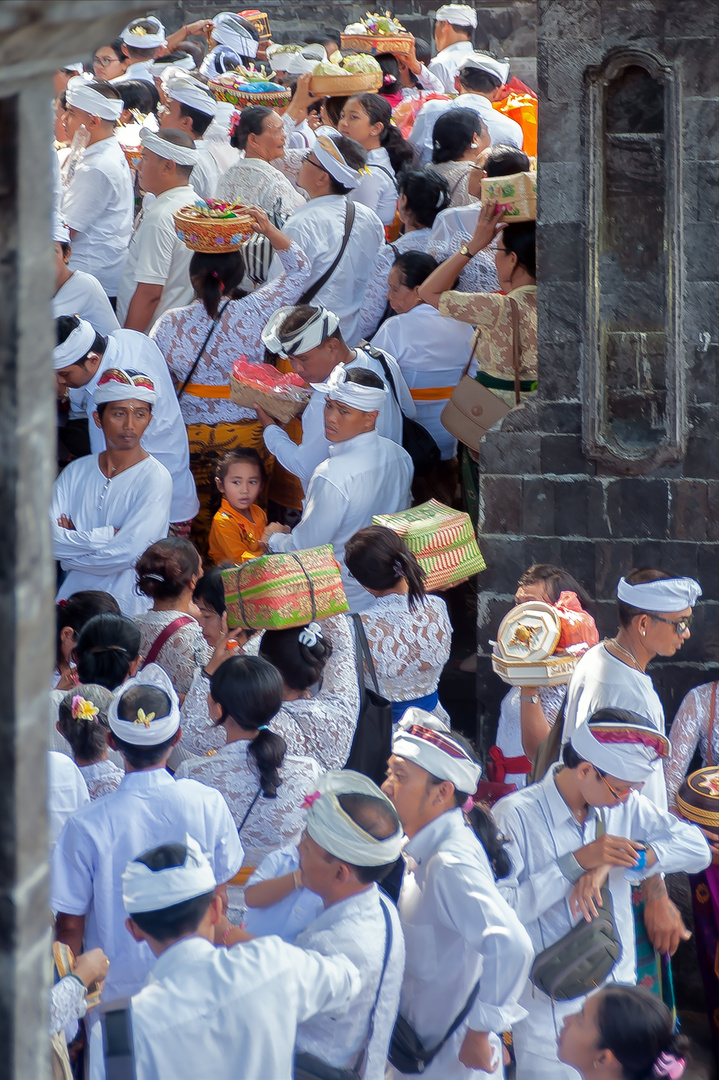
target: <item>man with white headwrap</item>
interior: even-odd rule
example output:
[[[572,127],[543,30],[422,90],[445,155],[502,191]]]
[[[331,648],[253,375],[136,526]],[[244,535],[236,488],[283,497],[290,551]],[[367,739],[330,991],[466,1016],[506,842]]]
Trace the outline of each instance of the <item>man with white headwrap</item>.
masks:
[[[269,351],[289,360],[295,372],[310,384],[325,382],[338,364],[342,363],[347,371],[362,368],[376,373],[387,387],[387,376],[380,361],[363,348],[349,349],[339,328],[340,320],[336,314],[319,305],[299,305],[277,309],[262,333],[262,342]],[[328,456],[329,443],[325,434],[323,420],[325,395],[315,390],[302,415],[302,443],[297,446],[276,422],[262,410],[258,410],[258,416],[263,425],[265,445],[283,467],[298,477],[305,492],[314,471]],[[397,398],[391,391],[380,405],[376,426],[378,435],[401,444],[403,412],[413,417],[416,410],[405,380],[395,359],[385,352],[384,359],[397,391]]]
[[[325,433],[329,443],[329,457],[314,470],[308,486],[301,519],[292,531],[276,522],[267,526],[262,537],[271,552],[299,550],[325,544],[333,544],[335,557],[340,565],[345,592],[351,611],[360,611],[370,602],[370,595],[349,573],[344,563],[345,542],[360,529],[370,525],[374,514],[395,513],[409,506],[413,467],[409,454],[398,444],[378,435],[375,427],[379,410],[388,392],[380,378],[373,372],[361,369],[348,371],[339,363],[325,383],[313,384],[313,389],[325,396],[324,421]]]
[[[96,277],[81,270],[72,270],[68,265],[72,250],[69,229],[57,214],[53,214],[51,236],[55,257],[56,281],[56,291],[51,301],[52,313],[55,318],[61,315],[75,315],[88,321],[98,333],[105,335],[119,329],[119,324],[106,293]]]
[[[94,395],[94,422],[102,431],[107,448],[99,453],[79,458],[68,465],[55,480],[49,513],[53,554],[66,573],[57,594],[58,601],[82,590],[102,590],[114,596],[124,614],[131,615],[144,610],[148,603],[136,593],[134,567],[138,558],[149,545],[167,535],[172,487],[171,477],[163,465],[143,449],[140,439],[152,420],[152,408],[156,399],[153,383],[145,375],[110,368],[101,377]]]
[[[321,1013],[347,1008],[359,989],[359,975],[352,963],[343,956],[328,957],[287,944],[274,935],[228,948],[214,946],[215,931],[222,917],[222,904],[215,891],[216,874],[193,835],[185,835],[182,842],[170,841],[136,854],[122,876],[122,894],[130,935],[157,958],[144,988],[132,997],[130,1008],[137,1080],[165,1080],[170,1077],[221,1080],[291,1080],[293,1049],[297,1024]],[[184,835],[180,826],[175,835]]]
[[[197,161],[197,154],[192,137],[185,132],[169,128],[154,134],[146,128],[141,132],[142,158],[138,171],[140,185],[144,191],[156,197],[147,208],[143,207],[130,243],[120,282],[117,303],[118,319],[125,328],[147,333],[165,310],[189,304],[194,295],[189,275],[189,268],[192,252],[176,234],[173,215],[182,206],[195,203],[196,195],[190,184],[190,175]]]
[[[123,110],[123,102],[118,89],[103,82],[87,82],[80,76],[69,81],[66,91],[66,108],[62,119],[69,141],[77,136],[87,140],[85,148],[69,154],[65,170],[65,189],[61,206],[61,216],[69,228],[72,244],[69,268],[85,271],[97,278],[110,298],[117,297],[120,276],[132,230],[134,201],[132,179],[127,159],[114,134],[115,126]]]
[[[512,863],[512,875],[499,882],[499,889],[528,931],[537,954],[562,939],[582,916],[591,922],[601,901],[601,887],[607,884],[621,953],[608,979],[622,983],[636,982],[636,957],[631,887],[645,880],[654,881],[663,872],[698,872],[710,862],[709,847],[699,829],[654,806],[641,790],[669,750],[669,741],[642,717],[620,708],[603,708],[575,730],[563,753],[563,764],[554,766],[541,781],[502,799],[494,807],[494,819],[510,840],[507,850]],[[579,1010],[584,998],[554,1001],[529,981],[520,999],[528,1015],[512,1028],[517,1063],[517,1080],[579,1080],[579,1073],[557,1060],[556,1041],[566,1016]]]
[[[94,396],[101,379],[108,369],[129,369],[150,378],[157,398],[153,404],[153,421],[142,437],[142,447],[166,467],[172,478],[173,488],[169,522],[176,525],[192,519],[199,507],[194,480],[189,467],[188,437],[167,365],[157,346],[144,335],[130,330],[115,330],[106,337],[96,334],[88,321],[65,315],[56,321],[58,344],[53,351],[53,365],[59,397],[68,392],[73,415],[88,417],[91,452],[98,453],[106,447],[103,432],[92,420],[95,407]]]
[[[163,24],[154,16],[148,16],[134,20],[124,28],[120,35],[124,55],[130,59],[128,66],[123,74],[111,81],[116,84],[131,80],[144,80],[154,85],[154,79],[151,68],[152,63],[167,44],[167,40]]]
[[[204,59],[200,68],[201,74],[208,78],[214,78],[228,70],[243,66],[256,60],[259,47],[259,33],[249,21],[234,13],[225,11],[219,13],[212,19],[211,44],[214,46]]]
[[[433,716],[420,708],[410,708],[406,712],[395,735],[383,790],[394,803],[409,841],[404,850],[406,865],[398,905],[406,942],[406,967],[400,1002],[400,1014],[428,1050],[438,1048],[422,1074],[432,1080],[466,1080],[470,1077],[504,1076],[499,1035],[525,1014],[516,1004],[529,968],[531,948],[526,932],[497,889],[486,850],[465,818],[482,770],[472,751]],[[396,1065],[388,1075],[399,1077],[404,1074]],[[448,1034],[459,1017],[455,1031]]]
[[[346,955],[360,971],[362,989],[349,1008],[339,1006],[298,1026],[296,1052],[309,1054],[334,1067],[357,1068],[364,1080],[383,1080],[389,1042],[397,1012],[404,967],[404,939],[396,908],[378,888],[400,856],[404,830],[390,801],[370,779],[351,770],[326,772],[319,780],[316,792],[306,797],[306,829],[299,848],[303,886],[321,896],[326,909],[296,938],[296,945],[325,955]]]
[[[153,964],[153,955],[147,944],[134,940],[125,927],[122,880],[128,862],[158,843],[167,843],[190,832],[207,853],[212,871],[224,897],[224,884],[238,872],[244,855],[232,817],[220,793],[192,780],[174,780],[165,767],[170,751],[181,737],[179,701],[169,678],[160,665],[150,664],[118,688],[108,709],[109,744],[123,755],[127,773],[116,791],[86,807],[67,821],[52,855],[50,892],[52,908],[57,911],[56,936],[79,954],[84,940],[86,949],[101,946],[111,963],[103,994],[106,1001],[139,992]],[[104,1074],[93,1044],[90,1075],[93,1080]]]
[[[477,12],[472,6],[463,4],[448,4],[440,7],[435,14],[434,39],[438,52],[428,65],[430,72],[441,80],[444,92],[451,94],[455,92],[454,79],[465,56],[473,51],[472,38],[473,32],[477,25]]]
[[[167,102],[160,117],[160,130],[171,129],[185,131],[192,139],[198,156],[190,176],[190,183],[196,194],[205,199],[215,196],[220,174],[214,157],[202,138],[216,116],[217,104],[213,96],[202,83],[188,75],[173,72],[163,76],[162,83]]]

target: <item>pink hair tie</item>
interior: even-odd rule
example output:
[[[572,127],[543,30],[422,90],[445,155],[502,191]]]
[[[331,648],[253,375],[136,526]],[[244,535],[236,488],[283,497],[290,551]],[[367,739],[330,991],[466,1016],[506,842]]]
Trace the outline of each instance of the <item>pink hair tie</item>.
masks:
[[[462,809],[465,814],[469,814],[473,810],[474,806],[474,800],[472,795],[469,795],[465,801],[462,805]]]
[[[314,793],[306,795],[303,801],[301,809],[309,809],[313,804],[316,801],[321,797],[320,791],[315,791]]]
[[[678,1058],[675,1054],[667,1052],[662,1054],[657,1060],[654,1065],[653,1070],[655,1076],[668,1078],[668,1080],[677,1080],[684,1075],[686,1064],[684,1058]]]
[[[396,78],[388,73],[384,75],[383,82],[386,85],[396,82]]]

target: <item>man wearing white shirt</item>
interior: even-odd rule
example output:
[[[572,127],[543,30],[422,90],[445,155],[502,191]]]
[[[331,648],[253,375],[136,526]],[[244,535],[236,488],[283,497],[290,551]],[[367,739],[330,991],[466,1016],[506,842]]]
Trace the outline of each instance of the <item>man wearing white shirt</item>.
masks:
[[[133,190],[130,169],[123,151],[114,135],[115,125],[124,107],[119,90],[103,82],[88,83],[79,76],[68,82],[63,123],[69,142],[84,130],[87,141],[84,149],[70,154],[66,168],[66,185],[61,206],[61,216],[70,229],[72,248],[69,268],[85,271],[96,276],[110,298],[117,297],[121,271],[132,232],[133,206]]]
[[[117,690],[108,711],[108,743],[123,754],[127,771],[118,789],[73,815],[66,823],[54,850],[51,868],[51,905],[57,913],[56,936],[78,955],[84,948],[102,947],[111,964],[103,993],[107,1001],[139,991],[152,965],[153,955],[146,942],[132,938],[126,927],[121,882],[127,863],[148,849],[148,844],[171,843],[178,835],[193,834],[207,853],[217,882],[221,887],[239,871],[244,853],[227,805],[219,792],[191,780],[174,780],[165,767],[170,750],[181,738],[179,701],[169,678],[160,666],[151,663]],[[90,1074],[93,1079],[102,1075],[101,1062],[92,1051]]]
[[[477,25],[477,12],[472,6],[461,4],[442,5],[435,14],[434,39],[438,52],[428,65],[430,72],[441,81],[443,92],[451,94],[455,92],[455,77],[466,55],[473,51],[472,34]]]
[[[117,302],[118,319],[125,328],[147,333],[161,315],[167,310],[189,304],[194,296],[188,268],[193,253],[176,234],[173,215],[180,207],[195,202],[195,193],[188,180],[198,157],[193,140],[186,132],[166,129],[156,134],[144,129],[141,138],[143,149],[138,173],[142,190],[157,197],[141,213],[129,246],[120,281]]]
[[[97,453],[105,448],[103,433],[92,421],[94,395],[104,373],[111,368],[129,369],[150,377],[157,396],[153,411],[153,421],[143,438],[142,446],[167,468],[172,477],[173,489],[170,520],[175,525],[189,521],[197,512],[199,505],[194,482],[189,466],[189,449],[186,430],[167,365],[157,346],[144,335],[128,330],[116,330],[105,338],[95,332],[89,323],[73,316],[62,316],[57,321],[58,344],[53,353],[53,364],[59,395],[68,390],[74,415],[88,416],[91,452]]]
[[[340,331],[338,315],[319,306],[300,305],[278,309],[262,332],[262,342],[269,351],[288,358],[294,370],[309,384],[324,383],[339,363],[349,370],[362,368],[376,372],[386,386],[386,375],[379,361],[361,348],[351,349],[347,346]],[[298,477],[305,492],[314,471],[328,456],[329,443],[324,430],[325,395],[315,390],[302,415],[302,443],[298,446],[276,422],[260,408],[257,412],[264,429],[264,441],[269,452],[274,455],[283,467]],[[390,392],[380,407],[376,427],[378,435],[402,444],[402,412],[414,417],[415,409],[407,384],[394,358],[385,352],[386,361],[393,378],[399,400]]]
[[[130,59],[128,66],[123,74],[111,81],[115,84],[138,79],[154,84],[154,77],[151,69],[152,63],[166,45],[167,41],[164,26],[154,15],[143,18],[134,20],[123,30],[120,36],[124,55]]]
[[[217,112],[217,102],[202,84],[187,74],[170,71],[163,76],[162,85],[166,100],[160,115],[160,130],[171,129],[185,131],[192,139],[198,157],[190,176],[190,183],[195,193],[205,200],[215,196],[220,174],[215,158],[203,139]]]
[[[422,1071],[427,1080],[464,1080],[503,1076],[500,1035],[526,1014],[517,1002],[527,978],[532,951],[527,933],[498,890],[487,852],[462,812],[469,810],[482,770],[472,751],[436,717],[415,707],[406,712],[395,735],[383,790],[395,805],[409,842],[403,850],[406,864],[398,904],[406,945],[406,968],[400,1000],[400,1014],[426,1048],[438,1050]],[[390,1051],[391,1077],[404,1076],[400,1060]],[[502,857],[497,841],[494,859]],[[461,1017],[454,1031],[449,1034],[454,1022]]]
[[[119,324],[106,293],[97,278],[80,270],[70,270],[68,263],[71,253],[70,233],[68,227],[58,218],[54,218],[51,235],[54,250],[56,267],[56,291],[51,301],[52,313],[55,318],[61,315],[75,315],[89,322],[99,334],[106,335],[119,329]]]
[[[621,948],[619,959],[607,979],[622,983],[636,982],[636,955],[630,887],[645,882],[646,912],[655,901],[654,886],[663,886],[660,874],[683,871],[696,873],[709,864],[711,852],[699,828],[656,808],[640,790],[657,765],[669,752],[668,740],[640,716],[622,709],[601,709],[577,729],[563,752],[563,764],[554,766],[540,782],[499,800],[493,811],[498,827],[511,838],[508,847],[513,872],[497,886],[526,928],[537,954],[561,940],[576,924],[578,916],[591,921],[598,913],[603,885],[608,889],[616,932]],[[529,981],[519,999],[528,1015],[513,1027],[518,1080],[579,1080],[579,1073],[557,1059],[557,1039],[566,1016],[580,1009],[584,999],[554,1000]]]
[[[348,572],[343,560],[345,543],[358,530],[371,524],[373,515],[397,512],[409,506],[413,466],[411,458],[401,446],[378,435],[375,426],[379,410],[388,392],[380,378],[371,371],[359,369],[348,371],[340,363],[332,372],[326,383],[313,385],[326,397],[324,412],[325,433],[330,444],[328,459],[316,468],[309,483],[301,519],[291,532],[286,526],[273,523],[267,526],[262,537],[271,552],[299,550],[325,544],[333,544],[335,557],[340,565],[345,592],[351,610],[360,612],[370,599],[369,594]]]
[[[169,842],[139,854],[128,864],[121,883],[129,933],[157,958],[145,985],[131,1000],[130,1011],[136,1075],[143,1080],[189,1077],[216,1080],[292,1080],[296,1025],[319,1014],[346,1008],[360,988],[357,969],[343,956],[328,957],[297,948],[273,935],[226,949],[213,944],[222,918],[222,902],[215,892],[216,875],[193,836],[184,834],[182,842]]]

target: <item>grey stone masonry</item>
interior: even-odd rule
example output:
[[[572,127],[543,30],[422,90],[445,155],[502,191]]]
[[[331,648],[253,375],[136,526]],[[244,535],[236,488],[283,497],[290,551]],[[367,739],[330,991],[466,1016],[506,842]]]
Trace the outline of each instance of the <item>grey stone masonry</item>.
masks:
[[[479,578],[479,728],[484,746],[492,742],[499,701],[506,689],[491,672],[488,643],[511,603],[518,576],[533,561],[563,564],[596,596],[600,634],[615,632],[614,588],[619,576],[634,566],[650,565],[699,578],[704,591],[689,641],[673,661],[654,663],[650,670],[670,721],[688,688],[719,675],[719,449],[717,438],[717,367],[719,352],[719,2],[684,0],[540,0],[538,7],[539,176],[538,243],[539,319],[539,388],[536,401],[509,415],[482,443],[480,470],[480,535],[488,570]]]

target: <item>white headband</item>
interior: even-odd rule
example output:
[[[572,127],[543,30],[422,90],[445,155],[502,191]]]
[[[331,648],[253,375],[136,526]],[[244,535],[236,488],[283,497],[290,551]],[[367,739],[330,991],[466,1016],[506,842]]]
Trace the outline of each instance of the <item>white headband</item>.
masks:
[[[78,76],[82,76],[85,74],[84,70],[84,66],[83,62],[75,62],[64,65],[61,70],[65,72],[74,71]]]
[[[320,134],[316,139],[311,151],[325,170],[339,183],[350,189],[354,189],[360,184],[362,177],[359,171],[348,165],[333,139]]]
[[[140,132],[140,138],[142,145],[152,152],[167,160],[171,160],[179,165],[194,166],[197,160],[197,151],[194,146],[190,147],[179,146],[163,138],[159,134],[153,133],[148,127],[143,127]]]
[[[347,380],[347,371],[345,365],[340,363],[334,368],[325,382],[320,384],[310,383],[311,387],[318,392],[344,404],[364,412],[371,412],[379,410],[387,397],[388,391],[386,387],[379,388],[371,386],[367,386]]]
[[[610,776],[628,783],[637,783],[645,781],[653,775],[657,762],[670,756],[670,745],[665,736],[649,724],[595,723],[587,721],[577,727],[569,740],[571,745],[579,756]]]
[[[307,813],[306,822],[307,831],[315,842],[330,854],[352,865],[363,866],[380,866],[396,862],[401,852],[403,830],[399,822],[396,830],[390,837],[380,840],[373,837],[356,823],[341,806],[338,796],[345,794],[359,794],[372,796],[386,804],[392,810],[392,816],[396,818],[396,812],[391,802],[369,778],[351,770],[335,770],[322,774],[317,783],[317,791],[306,798]]]
[[[472,760],[465,749],[453,739],[435,716],[421,709],[413,707],[405,711],[393,740],[392,753],[397,756],[409,760],[437,778],[451,782],[457,791],[474,796],[481,776],[481,765]]]
[[[147,15],[142,21],[146,21],[154,25],[156,29],[154,35],[135,25],[139,20],[135,20],[124,29],[120,36],[124,44],[132,48],[143,49],[153,49],[165,45],[167,40],[164,26],[156,17]]]
[[[477,13],[473,8],[467,5],[457,4],[442,5],[435,14],[435,21],[444,21],[459,26],[465,26],[476,28],[477,24]]]
[[[90,323],[80,318],[79,324],[69,335],[64,342],[56,346],[53,350],[53,370],[58,371],[72,365],[87,355],[95,340],[96,332]]]
[[[171,67],[162,78],[163,88],[168,97],[213,118],[217,111],[217,103],[210,93],[199,81],[176,72]]]
[[[146,375],[139,373],[135,374],[119,368],[108,368],[102,375],[94,392],[93,399],[95,405],[102,404],[113,401],[136,400],[143,401],[151,405],[155,405],[157,396],[152,380]]]
[[[184,840],[186,851],[185,859],[182,865],[154,871],[138,860],[129,861],[122,876],[122,896],[125,909],[129,915],[161,910],[214,891],[216,880],[211,866],[197,841],[186,833]],[[144,852],[142,858],[150,853]]]
[[[326,58],[324,47],[318,44],[311,44],[303,47],[296,47],[291,51],[281,45],[270,46],[267,51],[267,58],[273,71],[299,75],[308,73],[312,74],[317,64]]]
[[[224,45],[218,45],[209,52],[204,58],[199,69],[200,74],[209,79],[215,78],[219,75],[242,65],[243,58],[233,49]],[[227,63],[231,64],[228,70]]]
[[[257,56],[259,42],[233,12],[221,12],[213,18],[212,39],[221,45],[225,45],[237,51],[244,58],[253,58]]]
[[[69,228],[66,224],[60,217],[58,213],[54,212],[52,216],[51,233],[51,238],[53,242],[66,243],[70,243],[70,235]]]
[[[643,583],[629,584],[623,576],[618,583],[616,593],[617,599],[641,611],[668,613],[677,612],[693,606],[702,594],[702,589],[697,581],[689,577],[672,578]]]
[[[155,77],[162,77],[166,71],[191,71],[195,70],[195,62],[192,56],[188,55],[184,55],[178,59],[170,61],[166,61],[159,59],[153,62],[150,68],[150,73]]]
[[[124,109],[124,103],[121,99],[105,97],[85,81],[80,75],[69,80],[66,89],[66,100],[68,104],[82,111],[107,121],[118,121]]]
[[[319,346],[338,328],[340,319],[334,313],[323,307],[317,307],[315,312],[303,326],[290,332],[284,332],[280,329],[289,315],[295,311],[294,306],[286,306],[277,310],[267,323],[261,334],[262,342],[268,350],[284,358],[294,355],[305,353]]]
[[[166,672],[157,664],[153,663],[142,668],[135,676],[119,686],[114,694],[108,710],[108,723],[112,732],[123,741],[138,746],[157,746],[172,737],[177,731],[180,725],[180,710],[179,701],[173,685]],[[133,720],[125,720],[118,717],[118,709],[120,701],[129,690],[137,686],[152,686],[165,692],[170,700],[170,712],[162,718],[151,712],[146,715],[142,709]]]
[[[475,52],[462,57],[459,69],[461,71],[464,67],[474,68],[488,73],[499,79],[501,84],[505,85],[509,76],[510,70],[510,66],[509,62],[505,60],[501,61],[488,54]]]

